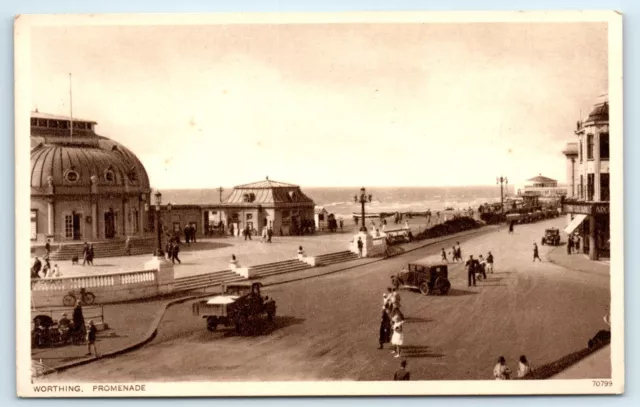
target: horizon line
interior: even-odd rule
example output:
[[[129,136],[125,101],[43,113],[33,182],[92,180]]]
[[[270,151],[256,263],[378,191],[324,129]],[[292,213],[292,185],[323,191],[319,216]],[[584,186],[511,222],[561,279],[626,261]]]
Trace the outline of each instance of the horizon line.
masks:
[[[442,185],[436,186],[414,185],[403,185],[399,186],[395,185],[385,185],[365,186],[365,188],[458,188],[481,187],[499,187],[499,185],[479,184],[475,185]],[[151,190],[158,190],[162,189],[169,190],[212,190],[217,191],[220,186],[214,187],[164,187],[160,188],[151,186]],[[363,186],[341,186],[319,185],[303,185],[293,184],[301,188],[353,188],[359,190]],[[222,186],[225,190],[234,188],[241,185],[241,184],[233,186]],[[558,187],[566,186],[567,185],[558,183]],[[515,184],[508,184],[512,186]]]

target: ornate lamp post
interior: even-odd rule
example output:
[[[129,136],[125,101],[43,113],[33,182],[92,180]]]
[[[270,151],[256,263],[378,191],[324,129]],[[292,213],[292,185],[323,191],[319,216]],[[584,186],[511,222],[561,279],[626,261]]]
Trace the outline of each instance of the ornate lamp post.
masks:
[[[361,203],[361,225],[360,232],[366,232],[367,230],[365,224],[365,203],[372,203],[372,195],[367,195],[364,186],[360,190],[360,195],[354,195],[354,201]]]
[[[157,239],[157,257],[165,256],[162,248],[162,235],[160,218],[161,210],[161,201],[162,195],[159,190],[155,195],[156,223]]]
[[[496,178],[496,185],[500,185],[501,208],[501,213],[504,214],[504,189],[502,189],[508,185],[508,181],[507,177],[506,177],[501,176]]]

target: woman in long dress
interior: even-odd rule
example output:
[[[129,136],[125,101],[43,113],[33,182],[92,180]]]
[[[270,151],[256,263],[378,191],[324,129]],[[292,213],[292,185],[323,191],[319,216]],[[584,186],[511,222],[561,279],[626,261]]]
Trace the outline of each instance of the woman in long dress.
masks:
[[[403,330],[404,318],[402,314],[398,308],[394,313],[394,317],[392,319],[392,326],[393,332],[391,340],[391,345],[395,346],[395,350],[391,351],[395,354],[394,358],[399,358],[401,353],[401,348],[404,342],[404,335]]]
[[[383,349],[384,343],[389,343],[391,335],[391,320],[385,307],[382,307],[382,313],[379,334],[379,349]]]

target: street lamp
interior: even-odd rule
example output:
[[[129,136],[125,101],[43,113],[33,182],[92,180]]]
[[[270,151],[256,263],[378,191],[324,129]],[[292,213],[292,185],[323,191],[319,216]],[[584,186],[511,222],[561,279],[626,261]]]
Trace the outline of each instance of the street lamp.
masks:
[[[504,214],[504,194],[503,183],[505,188],[508,184],[508,180],[507,177],[506,177],[501,176],[496,178],[496,185],[500,185],[501,208],[501,213]]]
[[[366,232],[367,230],[365,224],[365,203],[371,203],[372,201],[372,195],[367,195],[364,187],[363,186],[360,190],[360,195],[356,195],[354,196],[354,200],[357,204],[357,202],[361,203],[361,212],[362,216],[361,221],[361,226],[360,231],[362,232]]]
[[[162,233],[160,224],[161,202],[162,194],[158,190],[155,195],[156,217],[157,242],[157,246],[156,253],[157,257],[165,256],[162,248]]]

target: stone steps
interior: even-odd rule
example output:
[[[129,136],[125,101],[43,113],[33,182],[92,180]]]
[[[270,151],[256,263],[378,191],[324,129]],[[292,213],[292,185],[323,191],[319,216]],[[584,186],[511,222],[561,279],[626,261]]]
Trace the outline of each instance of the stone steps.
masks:
[[[94,247],[94,256],[98,258],[126,256],[124,239],[115,241],[97,242],[93,243]],[[62,244],[57,247],[53,246],[54,250],[50,254],[50,261],[71,260],[73,256],[77,256],[82,261],[83,242],[76,244]],[[153,252],[157,241],[153,238],[140,238],[132,240],[131,255],[135,255],[148,254]]]
[[[312,267],[308,264],[303,262],[296,259],[279,262],[266,264],[250,267],[251,272],[254,278],[262,278],[274,275],[299,271],[310,268]]]
[[[225,270],[216,272],[180,278],[175,280],[174,285],[174,291],[188,291],[213,286],[245,280],[236,273],[229,270]]]
[[[188,291],[235,282],[244,281],[245,279],[236,273],[230,270],[224,270],[210,273],[180,278],[175,280],[174,287],[174,291]],[[281,274],[295,272],[311,268],[308,264],[297,259],[293,259],[283,261],[264,264],[249,267],[254,279],[258,279]],[[354,260],[358,258],[357,254],[347,251],[321,255],[317,257],[320,266],[335,264]]]
[[[318,256],[316,258],[319,266],[326,266],[339,263],[344,262],[350,261],[358,259],[358,255],[352,252],[348,251],[344,251],[342,252],[332,253]]]

